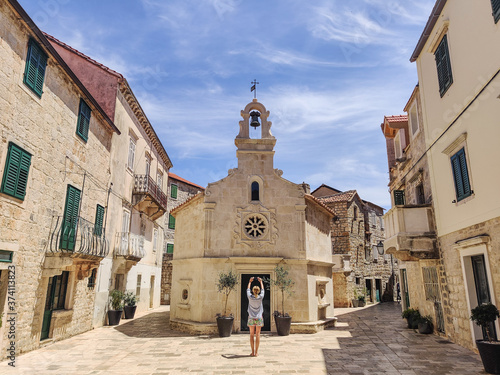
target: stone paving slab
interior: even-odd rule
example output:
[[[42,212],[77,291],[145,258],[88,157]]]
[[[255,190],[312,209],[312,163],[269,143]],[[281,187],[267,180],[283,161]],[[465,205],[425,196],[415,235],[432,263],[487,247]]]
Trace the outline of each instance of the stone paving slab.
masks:
[[[168,328],[169,311],[166,306],[141,315],[132,321],[123,321],[118,327],[102,327],[28,353],[18,356],[16,360],[16,368],[9,367],[6,362],[0,363],[0,374],[124,375],[131,374],[155,375],[192,373],[207,374],[337,374],[341,375],[368,374],[411,375],[448,374],[458,375],[485,374],[478,355],[457,345],[446,343],[443,338],[432,335],[421,335],[404,327],[405,323],[400,317],[400,307],[394,303],[386,303],[359,309],[335,309],[339,319],[338,326],[316,334],[296,334],[284,337],[266,333],[262,335],[258,358],[249,357],[249,334],[235,334],[228,338],[209,336],[195,336],[173,331]]]

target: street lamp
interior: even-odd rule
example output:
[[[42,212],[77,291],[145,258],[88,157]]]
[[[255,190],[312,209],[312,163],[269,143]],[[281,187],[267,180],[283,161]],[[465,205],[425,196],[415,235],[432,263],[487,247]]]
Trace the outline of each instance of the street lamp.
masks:
[[[378,253],[380,254],[378,255],[383,255],[384,253],[384,245],[382,241],[379,241],[377,245],[376,245]]]

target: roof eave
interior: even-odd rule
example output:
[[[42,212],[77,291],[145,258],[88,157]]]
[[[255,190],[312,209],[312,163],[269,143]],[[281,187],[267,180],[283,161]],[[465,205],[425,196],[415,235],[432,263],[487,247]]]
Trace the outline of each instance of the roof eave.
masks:
[[[437,0],[425,27],[413,52],[410,59],[410,62],[415,62],[419,56],[429,37],[431,32],[435,25],[447,1],[448,0]]]

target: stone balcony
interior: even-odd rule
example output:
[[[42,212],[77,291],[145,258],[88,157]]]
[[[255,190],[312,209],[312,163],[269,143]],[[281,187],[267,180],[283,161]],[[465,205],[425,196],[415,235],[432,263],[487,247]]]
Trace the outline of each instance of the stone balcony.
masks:
[[[384,242],[384,249],[387,254],[391,254],[398,259],[405,261],[415,261],[421,259],[438,259],[437,240],[433,210],[431,205],[403,205],[395,206],[384,215],[385,231],[386,239]]]
[[[128,261],[139,262],[146,254],[144,246],[145,241],[145,237],[143,236],[127,232],[120,232],[116,234],[114,250],[114,257],[122,257]]]
[[[134,186],[132,194],[132,203],[137,210],[145,214],[153,221],[162,216],[167,210],[167,196],[150,176],[142,175],[134,175]]]

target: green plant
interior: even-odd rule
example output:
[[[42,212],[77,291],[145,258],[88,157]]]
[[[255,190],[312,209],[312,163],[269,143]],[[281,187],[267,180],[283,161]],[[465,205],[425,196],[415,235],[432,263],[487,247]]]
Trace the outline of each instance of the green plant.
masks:
[[[113,310],[122,310],[123,308],[123,300],[124,296],[123,292],[115,289],[110,294],[110,302]]]
[[[275,279],[266,279],[265,281],[278,288],[281,293],[282,309],[282,316],[285,316],[284,308],[285,294],[290,297],[293,293],[293,287],[295,283],[289,275],[289,270],[284,268],[282,265],[277,265],[274,270],[275,274]]]
[[[402,313],[402,318],[406,319],[411,318],[414,316],[412,315],[416,315],[420,316],[419,310],[417,309],[410,308],[405,310]]]
[[[235,290],[238,283],[238,276],[230,270],[228,273],[220,272],[218,275],[218,280],[216,284],[219,292],[225,295],[225,299],[224,312],[223,316],[226,316],[227,308],[228,297],[231,291]]]
[[[490,324],[494,322],[500,315],[498,310],[496,306],[490,303],[482,304],[471,310],[471,315],[470,319],[475,323],[483,328],[486,332],[489,342],[493,341],[490,334],[491,334],[490,329]]]
[[[130,307],[136,306],[138,299],[134,293],[130,291],[128,292],[126,292],[123,296],[124,304],[127,306],[132,306]]]

